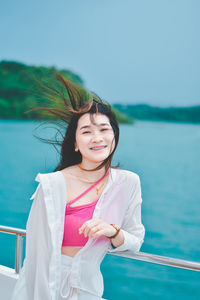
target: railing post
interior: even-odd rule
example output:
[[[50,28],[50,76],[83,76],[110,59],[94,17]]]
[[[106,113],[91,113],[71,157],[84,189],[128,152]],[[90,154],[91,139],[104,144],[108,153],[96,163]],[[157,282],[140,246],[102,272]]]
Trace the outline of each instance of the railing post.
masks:
[[[22,236],[18,234],[16,234],[16,245],[15,262],[15,272],[18,274],[21,269],[22,263],[22,256],[23,252],[22,254],[23,246],[23,236]]]

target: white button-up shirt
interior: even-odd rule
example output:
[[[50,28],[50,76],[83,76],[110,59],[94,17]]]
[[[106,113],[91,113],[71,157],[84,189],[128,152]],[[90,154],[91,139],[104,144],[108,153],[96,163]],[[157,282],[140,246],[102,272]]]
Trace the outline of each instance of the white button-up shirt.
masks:
[[[65,208],[67,201],[67,194],[65,178],[61,171],[58,171],[44,174],[38,173],[35,179],[39,183],[35,192],[30,199],[34,199],[31,207],[26,226],[26,252],[24,261],[11,300],[57,300],[59,295],[59,291],[61,279],[61,251],[64,229]],[[121,227],[124,237],[124,243],[120,246],[114,249],[111,246],[110,239],[104,236],[95,239],[90,237],[85,245],[73,258],[69,278],[69,284],[72,288],[81,289],[97,296],[102,297],[104,287],[102,275],[100,269],[100,265],[106,253],[119,253],[122,251],[128,251],[132,253],[139,251],[144,239],[145,231],[144,227],[141,221],[141,203],[142,203],[140,178],[136,173],[125,170],[110,168],[110,172],[108,182],[103,191],[98,201],[93,214],[93,218],[98,218],[110,224],[113,223]]]

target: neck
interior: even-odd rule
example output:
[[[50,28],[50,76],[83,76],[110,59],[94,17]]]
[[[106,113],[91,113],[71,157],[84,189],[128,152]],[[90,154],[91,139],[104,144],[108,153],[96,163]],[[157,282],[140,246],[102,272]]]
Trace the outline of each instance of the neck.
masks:
[[[98,163],[87,163],[83,161],[78,165],[78,166],[82,175],[85,178],[89,181],[94,182],[98,181],[101,178],[105,175],[105,167],[104,165],[101,169],[94,171],[85,171],[87,170],[91,170],[95,168],[100,164]],[[84,169],[86,170],[82,170],[82,168]]]

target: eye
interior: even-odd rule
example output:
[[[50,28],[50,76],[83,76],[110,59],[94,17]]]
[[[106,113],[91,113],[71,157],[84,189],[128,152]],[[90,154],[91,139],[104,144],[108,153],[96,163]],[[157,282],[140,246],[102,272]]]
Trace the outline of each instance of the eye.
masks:
[[[109,129],[107,128],[103,128],[105,129],[101,129],[101,131],[105,131]]]
[[[87,131],[83,132],[83,134],[91,133],[89,132],[91,131]]]

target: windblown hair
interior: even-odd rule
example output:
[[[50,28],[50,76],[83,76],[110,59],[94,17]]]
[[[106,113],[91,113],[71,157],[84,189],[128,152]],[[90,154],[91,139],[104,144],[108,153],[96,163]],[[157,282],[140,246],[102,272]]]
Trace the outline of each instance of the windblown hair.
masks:
[[[71,81],[64,78],[58,73],[56,73],[56,77],[63,90],[45,86],[45,90],[44,93],[48,99],[52,101],[54,105],[53,107],[36,107],[28,111],[29,112],[38,110],[42,110],[46,115],[55,117],[64,122],[65,134],[63,136],[60,130],[56,129],[62,136],[62,141],[45,139],[35,136],[45,143],[51,143],[57,150],[56,145],[61,146],[61,151],[58,151],[61,156],[59,164],[54,171],[59,171],[67,167],[81,163],[82,159],[81,153],[75,151],[75,139],[77,126],[79,118],[84,114],[89,113],[91,122],[94,123],[93,114],[100,113],[107,116],[114,133],[114,137],[115,145],[113,150],[105,160],[98,166],[94,169],[86,170],[89,171],[93,171],[98,170],[105,166],[105,174],[111,166],[113,156],[118,144],[119,138],[119,126],[114,112],[112,112],[110,104],[100,98],[96,93],[92,92],[89,93],[81,87]],[[119,162],[116,166],[112,166],[112,168],[119,168]],[[64,127],[60,123],[59,126]],[[68,125],[66,130],[66,124]]]

